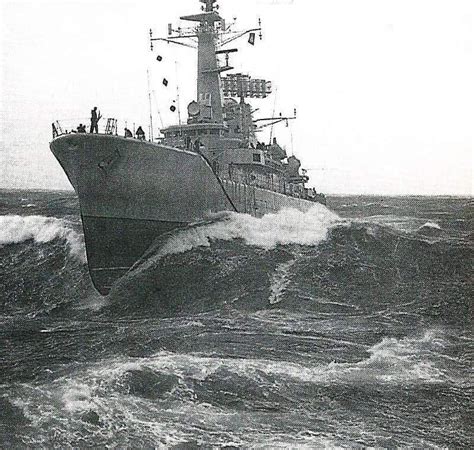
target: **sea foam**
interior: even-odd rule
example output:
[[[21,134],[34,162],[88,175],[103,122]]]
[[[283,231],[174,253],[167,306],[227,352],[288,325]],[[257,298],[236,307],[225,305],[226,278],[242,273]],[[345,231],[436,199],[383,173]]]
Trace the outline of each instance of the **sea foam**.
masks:
[[[31,240],[39,244],[51,242],[56,239],[60,239],[67,242],[71,255],[78,258],[81,262],[85,262],[85,254],[82,236],[67,225],[65,221],[54,217],[36,216],[0,215],[0,246],[11,244],[16,244]]]
[[[425,228],[429,228],[438,230],[442,230],[441,229],[440,225],[434,222],[429,222],[429,221],[420,227],[420,229]]]
[[[226,240],[241,239],[248,245],[269,249],[274,248],[278,245],[296,244],[307,245],[316,245],[325,240],[331,226],[341,219],[323,205],[317,204],[305,213],[294,209],[283,209],[276,213],[268,214],[260,218],[253,217],[247,214],[243,214],[230,212],[213,223],[198,224],[172,235],[158,250],[158,256],[162,256],[185,252],[197,247],[209,247],[212,241],[219,240]]]
[[[161,351],[150,357],[142,358],[121,358],[108,360],[106,363],[96,364],[89,368],[87,377],[96,380],[116,380],[129,370],[151,370],[166,374],[173,374],[182,379],[204,380],[208,377],[223,370],[242,377],[258,380],[263,374],[295,382],[334,384],[347,383],[381,383],[385,384],[416,383],[439,383],[447,380],[445,372],[439,368],[433,358],[433,352],[442,350],[444,342],[440,333],[435,330],[427,330],[421,336],[400,338],[385,338],[366,350],[369,356],[357,362],[345,363],[334,362],[314,365],[293,362],[254,358],[246,359],[223,358],[198,354],[184,354]]]

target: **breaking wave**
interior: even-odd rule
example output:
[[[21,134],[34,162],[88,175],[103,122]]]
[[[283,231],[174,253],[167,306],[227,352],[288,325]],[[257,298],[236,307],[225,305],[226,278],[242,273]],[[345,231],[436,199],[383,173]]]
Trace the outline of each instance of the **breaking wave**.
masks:
[[[406,309],[409,315],[423,314],[455,321],[464,320],[465,306],[455,308],[456,299],[446,295],[453,283],[462,295],[467,288],[468,268],[465,262],[472,256],[472,248],[462,242],[428,239],[414,230],[410,233],[391,223],[380,223],[376,221],[344,220],[320,205],[305,213],[294,210],[285,210],[259,218],[233,213],[220,215],[214,222],[200,224],[160,237],[130,272],[117,283],[111,293],[113,313],[173,315],[207,311],[224,307],[253,310],[276,307],[296,311],[331,311],[334,304],[344,305],[350,297],[357,296],[357,309],[368,312],[385,308],[387,303],[396,305],[401,295],[410,298],[423,295],[423,300]],[[379,298],[374,307],[373,298]]]
[[[163,311],[172,308],[183,310],[186,306],[188,313],[193,309],[216,307],[224,302],[245,304],[253,308],[264,307],[270,296],[261,297],[261,290],[266,288],[276,265],[293,260],[291,248],[296,245],[314,248],[326,239],[332,226],[341,221],[338,216],[320,204],[304,213],[290,208],[258,218],[243,214],[229,213],[217,215],[213,222],[195,224],[187,228],[158,238],[132,270],[116,284],[111,293],[111,297],[118,298],[129,314],[129,303],[126,298],[135,297],[135,306],[141,305],[153,308],[161,304]],[[278,289],[283,290],[282,286],[275,291],[272,303],[278,301]],[[219,289],[227,294],[225,300],[219,293]]]
[[[433,385],[444,386],[454,382],[435,356],[444,346],[443,335],[435,330],[428,330],[423,335],[399,339],[387,338],[368,348],[361,360],[349,363],[303,363],[259,357],[246,359],[164,351],[142,358],[124,357],[114,358],[76,368],[73,373],[35,387],[25,384],[18,388],[11,404],[22,414],[22,420],[32,422],[42,429],[55,428],[57,443],[68,442],[77,433],[83,434],[83,444],[87,443],[87,436],[92,436],[97,446],[102,442],[133,443],[137,446],[147,446],[151,444],[174,445],[187,442],[190,434],[209,442],[220,440],[242,446],[272,438],[262,430],[253,432],[252,424],[255,416],[265,412],[284,414],[286,426],[299,422],[299,410],[310,410],[319,404],[325,419],[331,423],[334,410],[338,415],[335,424],[340,424],[340,389],[369,390],[420,387]],[[294,438],[290,442],[282,429],[282,436],[273,436],[274,442],[313,445],[321,444],[321,435]],[[224,435],[216,437],[217,432],[225,424]],[[48,435],[44,442],[30,441],[29,445],[47,442]],[[251,433],[241,433],[242,426]]]
[[[146,370],[165,375],[175,375],[178,379],[209,380],[216,374],[220,374],[224,370],[241,377],[246,377],[258,382],[262,375],[273,376],[293,382],[324,383],[336,384],[341,383],[395,383],[418,382],[435,383],[451,381],[432,356],[444,348],[442,333],[435,330],[428,330],[423,335],[399,339],[393,338],[383,338],[382,341],[368,348],[366,358],[354,363],[335,363],[310,365],[285,361],[276,361],[265,359],[240,359],[211,357],[189,354],[179,354],[168,352],[161,352],[151,357],[124,361],[118,361],[93,369],[93,376],[100,380],[117,380],[130,371]],[[179,383],[177,378],[169,391]]]
[[[82,235],[73,230],[64,220],[53,217],[37,216],[0,215],[0,246],[12,244],[16,244],[31,240],[39,244],[49,243],[57,239],[63,240],[67,242],[71,255],[78,258],[81,262],[85,262],[86,259]]]
[[[0,279],[0,303],[9,313],[30,316],[47,315],[53,312],[57,313],[65,308],[76,304],[76,300],[81,300],[81,304],[93,294],[91,285],[87,272],[85,249],[82,234],[74,229],[74,224],[65,219],[36,215],[25,216],[13,215],[2,215],[0,219]]]
[[[63,200],[54,206],[49,193],[43,202],[33,195],[26,202],[41,205],[24,218],[20,208],[8,209],[0,224],[0,275],[1,333],[6,344],[0,350],[4,368],[0,372],[0,447],[11,448],[157,448],[244,448],[451,447],[468,448],[471,442],[468,428],[472,386],[470,357],[471,267],[474,248],[464,236],[469,232],[469,215],[457,212],[452,218],[402,208],[399,215],[365,217],[367,213],[380,214],[380,208],[369,205],[363,215],[351,208],[351,219],[341,219],[320,206],[306,213],[288,210],[259,219],[226,212],[159,238],[142,259],[113,289],[106,302],[93,290],[87,268],[75,255],[74,244],[82,245],[79,217]],[[432,237],[420,232],[420,228],[442,233]],[[431,202],[429,211],[442,211],[437,202]]]
[[[228,241],[239,239],[248,245],[262,248],[268,250],[281,245],[295,244],[315,246],[325,239],[331,226],[340,220],[339,216],[322,205],[318,204],[306,212],[293,209],[285,209],[273,214],[268,214],[260,218],[233,212],[216,215],[216,221],[206,224],[196,224],[186,229],[166,237],[165,243],[161,238],[150,249],[144,257],[149,260],[153,252],[155,259],[168,255],[183,253],[198,247],[210,247],[213,241]]]

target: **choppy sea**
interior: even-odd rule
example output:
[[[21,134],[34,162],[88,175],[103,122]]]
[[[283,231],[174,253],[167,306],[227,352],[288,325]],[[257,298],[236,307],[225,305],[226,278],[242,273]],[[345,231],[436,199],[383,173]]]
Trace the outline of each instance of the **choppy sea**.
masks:
[[[4,191],[0,192],[0,447],[60,448],[83,447],[149,448],[242,447],[457,447],[472,447],[472,318],[473,204],[470,198],[413,197],[331,197],[327,209],[319,205],[307,213],[288,210],[259,219],[233,213],[223,214],[158,240],[105,299],[95,292],[88,276],[77,198],[70,192]]]

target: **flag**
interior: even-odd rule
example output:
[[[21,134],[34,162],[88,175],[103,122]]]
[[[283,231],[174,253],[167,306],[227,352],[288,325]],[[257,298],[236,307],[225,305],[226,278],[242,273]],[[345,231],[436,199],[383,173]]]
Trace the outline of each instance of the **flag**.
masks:
[[[255,45],[255,37],[256,37],[255,33],[251,33],[250,32],[249,37],[248,43],[252,45]]]
[[[168,86],[168,80],[165,78],[164,78],[162,83],[163,83],[164,86]]]

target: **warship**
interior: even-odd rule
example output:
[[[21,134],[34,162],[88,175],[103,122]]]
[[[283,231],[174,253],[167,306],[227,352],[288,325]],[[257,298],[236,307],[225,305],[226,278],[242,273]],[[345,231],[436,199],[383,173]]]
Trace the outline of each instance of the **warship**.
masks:
[[[265,99],[272,93],[272,82],[233,72],[229,58],[238,50],[228,45],[244,36],[252,46],[262,35],[261,21],[253,28],[237,31],[221,17],[216,0],[199,0],[203,4],[199,13],[180,18],[192,24],[189,28],[168,26],[166,37],[154,37],[150,29],[151,51],[158,41],[196,48],[198,53],[197,74],[197,97],[188,104],[186,122],[162,128],[160,137],[154,138],[151,124],[147,140],[141,128],[135,135],[125,128],[125,136],[119,135],[117,121],[113,118],[103,119],[105,128],[98,130],[96,117],[88,133],[82,123],[76,130],[66,129],[58,120],[52,124],[53,138],[49,147],[65,172],[79,199],[89,272],[95,288],[103,295],[107,295],[114,283],[133,267],[157,237],[224,211],[231,211],[259,217],[288,207],[306,211],[318,203],[325,203],[325,196],[306,186],[309,179],[296,156],[291,155],[272,137],[268,143],[258,141],[258,133],[266,127],[296,119],[296,109],[291,116],[256,117],[248,98]]]

